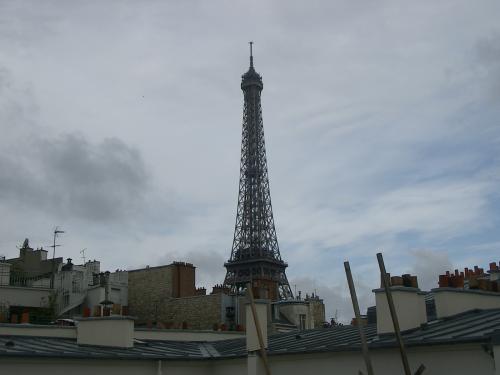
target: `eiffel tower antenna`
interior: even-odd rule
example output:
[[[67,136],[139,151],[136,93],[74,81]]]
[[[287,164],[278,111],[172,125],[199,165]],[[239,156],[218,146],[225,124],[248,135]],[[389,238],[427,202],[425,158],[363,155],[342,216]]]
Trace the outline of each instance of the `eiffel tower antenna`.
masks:
[[[250,48],[250,66],[248,70],[242,77],[241,87],[244,98],[239,191],[234,236],[230,259],[224,264],[227,270],[224,285],[228,287],[235,293],[240,293],[246,288],[246,284],[250,283],[254,291],[255,298],[268,298],[272,300],[279,300],[293,298],[290,286],[285,273],[287,265],[281,257],[275,227],[272,208],[265,146],[261,104],[261,93],[263,89],[262,77],[254,70],[253,61],[253,42],[249,42]]]
[[[250,67],[253,68],[253,48],[252,50],[253,44],[255,42],[251,41],[249,42],[250,50]]]

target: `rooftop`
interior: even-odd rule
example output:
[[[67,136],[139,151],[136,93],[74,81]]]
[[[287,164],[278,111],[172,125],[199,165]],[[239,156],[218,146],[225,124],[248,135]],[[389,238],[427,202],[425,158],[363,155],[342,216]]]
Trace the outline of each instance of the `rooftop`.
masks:
[[[199,360],[243,357],[247,355],[244,338],[231,339],[214,342],[207,342],[160,340],[134,340],[134,347],[125,349],[120,348],[78,345],[76,339],[70,338],[14,336],[0,336],[0,357],[52,357],[110,359],[166,359]],[[487,343],[500,338],[500,308],[489,310],[473,310],[424,324],[419,328],[403,332],[404,341],[407,346],[471,343]],[[357,327],[351,326],[340,326],[332,328],[290,332],[278,334],[269,337],[269,355],[360,350],[360,342]],[[375,324],[364,327],[370,348],[395,347],[396,342],[393,334],[377,336]]]

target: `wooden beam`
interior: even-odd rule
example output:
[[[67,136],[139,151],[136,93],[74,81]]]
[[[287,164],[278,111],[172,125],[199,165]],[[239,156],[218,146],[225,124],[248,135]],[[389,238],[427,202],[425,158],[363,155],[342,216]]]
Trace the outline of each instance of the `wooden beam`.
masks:
[[[406,351],[404,345],[401,334],[398,319],[395,308],[390,287],[388,276],[386,272],[384,261],[381,253],[377,253],[377,258],[380,270],[386,296],[392,320],[397,341],[400,351],[401,357],[403,364],[405,375],[412,375],[410,369]]]
[[[261,327],[257,313],[254,299],[251,284],[247,284],[247,293],[250,300],[250,303],[254,322],[258,338],[260,349],[260,353],[265,367],[266,375],[271,375],[271,373],[267,357],[267,353],[264,344],[262,332]],[[248,326],[247,329],[248,331]]]
[[[364,330],[361,323],[361,319],[358,301],[353,280],[352,275],[350,268],[349,262],[345,260],[344,265],[349,288],[354,311],[357,323],[361,341],[363,355],[368,375],[374,375],[373,369],[371,361],[368,350],[368,347]]]

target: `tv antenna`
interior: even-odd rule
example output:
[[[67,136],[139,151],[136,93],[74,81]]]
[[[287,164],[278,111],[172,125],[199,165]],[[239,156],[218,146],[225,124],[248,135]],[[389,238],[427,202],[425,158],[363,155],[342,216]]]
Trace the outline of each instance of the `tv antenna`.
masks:
[[[53,233],[53,245],[49,246],[53,248],[52,267],[51,287],[53,288],[54,287],[55,267],[55,253],[56,247],[62,246],[57,244],[56,243],[56,238],[57,238],[59,234],[65,233],[65,231],[61,230],[57,225]]]
[[[86,248],[85,248],[81,250],[80,253],[81,254],[82,254],[81,258],[83,259],[83,264],[84,266],[86,262],[85,251],[88,249]]]

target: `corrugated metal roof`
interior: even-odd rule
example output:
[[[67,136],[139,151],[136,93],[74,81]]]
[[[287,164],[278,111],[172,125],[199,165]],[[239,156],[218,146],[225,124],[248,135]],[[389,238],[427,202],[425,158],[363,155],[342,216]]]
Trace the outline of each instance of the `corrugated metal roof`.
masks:
[[[407,332],[403,335],[406,344],[411,345],[434,344],[452,342],[462,342],[485,341],[494,335],[500,334],[500,309],[493,309],[489,310],[474,310],[424,324],[419,328],[415,330]],[[374,341],[374,344],[380,345],[389,344],[395,341],[393,337],[383,336]]]
[[[215,357],[219,353],[211,352],[212,348],[207,348],[205,343],[196,342],[180,341],[135,340],[133,348],[121,348],[96,346],[78,345],[76,339],[66,338],[19,336],[0,336],[0,356],[46,357],[59,357],[109,359],[202,359]]]
[[[201,342],[154,340],[135,340],[134,348],[117,348],[77,345],[77,339],[46,337],[12,336],[0,336],[0,356],[47,357],[138,359],[183,359],[200,360],[218,358],[232,358],[246,356],[245,338],[224,340],[213,342]],[[404,341],[408,346],[490,341],[493,336],[500,335],[500,309],[493,310],[475,310],[425,324],[417,329],[403,333]],[[360,342],[357,327],[351,326],[339,326],[340,327],[281,333],[269,337],[269,356],[289,353],[344,351],[360,350]],[[396,343],[393,335],[377,336],[375,324],[364,327],[370,347],[394,347]]]

